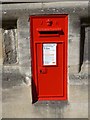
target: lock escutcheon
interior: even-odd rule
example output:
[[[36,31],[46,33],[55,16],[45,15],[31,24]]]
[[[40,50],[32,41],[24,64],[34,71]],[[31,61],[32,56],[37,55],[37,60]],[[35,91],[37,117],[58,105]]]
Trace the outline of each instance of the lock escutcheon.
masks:
[[[41,69],[40,70],[40,74],[46,74],[47,72],[48,71],[44,68],[43,68]]]

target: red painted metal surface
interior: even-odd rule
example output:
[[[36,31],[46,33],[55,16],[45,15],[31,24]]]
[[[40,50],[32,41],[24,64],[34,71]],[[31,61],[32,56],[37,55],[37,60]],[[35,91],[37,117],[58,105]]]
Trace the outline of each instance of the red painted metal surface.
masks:
[[[30,35],[31,41],[31,48],[32,66],[32,94],[33,102],[34,102],[38,100],[67,100],[67,47],[68,29],[68,15],[45,15],[41,16],[30,16],[30,23],[31,37]],[[43,63],[45,62],[51,63],[49,64]],[[51,61],[55,60],[54,61],[54,62]],[[51,54],[50,52],[51,50]]]

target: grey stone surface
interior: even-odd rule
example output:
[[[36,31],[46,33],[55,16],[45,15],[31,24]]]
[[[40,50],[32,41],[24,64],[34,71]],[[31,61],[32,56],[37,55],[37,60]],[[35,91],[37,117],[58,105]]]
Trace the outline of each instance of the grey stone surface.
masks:
[[[29,27],[30,23],[28,21],[29,17],[25,17],[27,16],[19,18],[17,22],[18,36],[18,50],[19,62],[20,68],[19,66],[20,70],[20,71],[23,75],[28,76],[30,77],[31,73],[31,65],[30,50],[30,30],[29,32],[30,26]]]
[[[30,2],[32,3],[33,2],[38,2],[36,3],[41,2],[57,2],[64,1],[62,0],[0,0],[0,1],[4,3],[7,2],[14,2],[21,3],[19,2],[23,3],[21,2],[28,2],[26,3]],[[63,0],[65,1],[67,1],[67,0]],[[74,0],[69,0],[72,1]]]
[[[17,43],[16,45],[17,41],[17,34],[16,36],[17,32],[16,29],[10,29],[8,30],[3,30],[3,63],[6,64],[12,64],[17,62]]]
[[[5,73],[5,71],[2,75],[2,82],[3,80],[2,84],[2,88],[7,89],[5,88],[12,87],[13,87],[17,85],[18,86],[20,86],[23,82],[24,84],[25,79],[24,81],[25,78],[18,72],[19,73],[12,73],[14,72],[10,73]]]
[[[71,73],[72,71],[72,73],[80,71],[79,70],[79,65],[80,53],[79,55],[80,47],[80,21],[79,17],[78,17],[74,15],[69,15],[69,26],[68,33],[69,31],[68,36],[68,60],[70,68],[69,66],[69,72]],[[76,64],[76,66],[73,70],[73,72],[71,67],[75,66]]]
[[[0,120],[2,117],[2,29],[0,27]],[[0,14],[1,16],[1,12]]]
[[[89,75],[84,72],[84,73],[79,72],[81,73],[77,74],[74,74],[69,76],[69,85],[88,85],[88,81],[90,78],[90,73]]]
[[[2,29],[0,27],[0,65],[2,65],[2,55],[3,57],[2,52]]]
[[[2,7],[2,13],[3,19],[16,19],[23,15],[24,16],[34,15],[39,14],[71,14],[76,15],[82,17],[88,17],[88,1],[80,1],[82,2],[78,1],[77,2],[75,1],[69,1],[65,2],[58,2],[42,3],[24,3],[20,4],[22,3],[18,4],[3,4]]]
[[[22,75],[19,71],[19,66],[17,65],[18,66],[14,65],[16,66],[10,65],[12,66],[4,66],[2,69],[2,87],[3,89],[7,89],[7,88],[15,86],[19,86],[23,83],[25,82],[25,76]]]
[[[69,95],[68,101],[39,101],[34,104],[31,103],[32,99],[31,92],[31,87],[28,87],[23,84],[24,85],[18,86],[10,87],[6,89],[3,89],[3,94],[2,98],[3,102],[2,104],[3,112],[2,114],[3,118],[88,118],[88,86],[86,85],[69,85],[69,92],[68,97]]]

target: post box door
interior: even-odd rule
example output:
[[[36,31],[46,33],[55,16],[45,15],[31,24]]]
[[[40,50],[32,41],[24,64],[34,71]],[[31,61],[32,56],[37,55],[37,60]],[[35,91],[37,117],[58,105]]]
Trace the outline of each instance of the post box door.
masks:
[[[32,91],[33,101],[38,100],[66,100],[67,98],[67,15],[52,15],[50,16],[31,16],[31,25],[31,42],[32,60]],[[54,23],[56,20],[58,24],[59,23],[57,27]],[[47,23],[47,21],[51,22],[55,25],[50,25],[50,23]],[[39,23],[41,22],[42,23],[42,20],[44,24],[43,25]],[[46,22],[46,25],[45,23]]]
[[[38,79],[38,83],[39,89],[38,87],[39,96],[37,97],[56,97],[63,96],[63,45],[61,42],[60,44],[54,43],[46,43],[44,44],[37,44],[37,63],[38,77],[37,75]]]

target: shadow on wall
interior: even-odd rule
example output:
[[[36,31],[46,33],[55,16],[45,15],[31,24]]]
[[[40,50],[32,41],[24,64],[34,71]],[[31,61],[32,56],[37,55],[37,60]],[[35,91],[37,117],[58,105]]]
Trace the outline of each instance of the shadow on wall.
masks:
[[[80,38],[80,64],[79,71],[81,71],[82,64],[87,61],[89,62],[90,60],[90,54],[89,56],[90,46],[89,48],[90,44],[89,40],[90,36],[89,34],[90,32],[90,18],[82,18],[81,21],[81,25]]]

